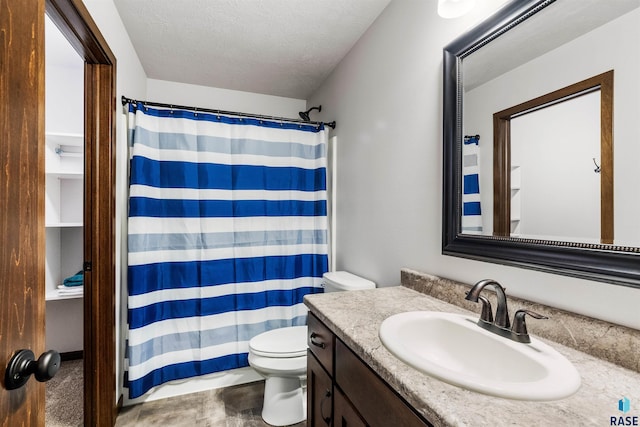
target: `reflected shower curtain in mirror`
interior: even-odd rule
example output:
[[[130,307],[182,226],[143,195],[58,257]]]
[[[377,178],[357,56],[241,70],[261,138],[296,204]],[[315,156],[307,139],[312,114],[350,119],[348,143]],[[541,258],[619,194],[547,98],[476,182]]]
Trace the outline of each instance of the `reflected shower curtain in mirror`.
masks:
[[[479,173],[480,165],[480,151],[479,147],[480,135],[465,136],[463,142],[463,188],[462,201],[463,205],[462,214],[462,232],[469,234],[480,234],[483,230],[480,195]]]
[[[179,109],[152,108],[139,103],[130,103],[128,116],[131,157],[128,233],[128,307],[127,382],[131,399],[140,396],[151,388],[164,382],[247,366],[248,341],[255,335],[274,328],[306,324],[307,311],[303,303],[303,295],[320,292],[322,275],[328,270],[326,164],[327,138],[324,126],[225,116]]]

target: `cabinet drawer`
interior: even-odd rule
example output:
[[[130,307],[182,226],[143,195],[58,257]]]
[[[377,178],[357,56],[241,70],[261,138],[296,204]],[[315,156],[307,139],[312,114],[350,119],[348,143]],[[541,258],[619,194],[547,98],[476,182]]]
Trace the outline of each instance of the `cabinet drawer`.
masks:
[[[307,343],[309,348],[327,372],[333,373],[333,357],[335,341],[335,336],[316,316],[309,312],[308,321],[308,332]]]
[[[418,415],[380,378],[345,345],[340,340],[336,340],[335,381],[337,385],[351,401],[353,405],[368,424],[373,427],[422,427],[431,425]]]

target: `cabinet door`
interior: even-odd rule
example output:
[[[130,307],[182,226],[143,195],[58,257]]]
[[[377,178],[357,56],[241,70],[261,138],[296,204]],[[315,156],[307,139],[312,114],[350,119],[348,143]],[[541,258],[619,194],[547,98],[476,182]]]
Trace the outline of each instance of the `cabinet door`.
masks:
[[[336,387],[334,390],[334,427],[369,427],[357,412],[341,391]]]
[[[332,426],[333,400],[333,389],[332,380],[328,373],[325,371],[311,351],[308,351],[307,372],[307,423],[308,427],[321,427]]]
[[[432,425],[416,414],[412,408],[399,397],[394,390],[361,360],[340,340],[336,338],[336,347],[334,378],[336,384],[345,394],[361,416],[373,427],[424,427]]]

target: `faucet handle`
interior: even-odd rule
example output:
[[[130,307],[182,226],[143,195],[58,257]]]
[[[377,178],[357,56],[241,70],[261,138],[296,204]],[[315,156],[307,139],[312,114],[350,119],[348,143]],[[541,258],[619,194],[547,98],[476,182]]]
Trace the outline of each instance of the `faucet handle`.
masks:
[[[490,302],[486,297],[482,296],[478,296],[478,300],[482,303],[482,309],[480,319],[484,321],[489,323],[493,323],[494,319],[493,318],[491,303]]]
[[[517,310],[514,316],[513,326],[511,330],[516,334],[526,336],[528,337],[528,333],[526,325],[525,316],[528,315],[536,319],[549,319],[549,317],[545,316],[529,310],[521,309],[522,310]]]

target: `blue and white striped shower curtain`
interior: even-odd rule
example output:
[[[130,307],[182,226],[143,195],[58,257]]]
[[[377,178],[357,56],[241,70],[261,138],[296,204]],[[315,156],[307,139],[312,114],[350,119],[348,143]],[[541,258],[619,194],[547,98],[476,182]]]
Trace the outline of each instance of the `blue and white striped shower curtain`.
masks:
[[[480,135],[464,136],[462,149],[463,159],[463,169],[462,220],[462,232],[468,234],[482,234],[483,228],[481,207],[479,173],[480,165],[480,149],[479,147]]]
[[[152,108],[131,102],[128,116],[131,158],[128,240],[128,309],[127,382],[131,399],[140,396],[151,388],[164,382],[247,366],[248,341],[255,335],[273,328],[306,324],[307,311],[302,302],[305,294],[321,292],[321,275],[328,270],[326,164],[327,136],[323,126],[234,117],[176,109]]]

